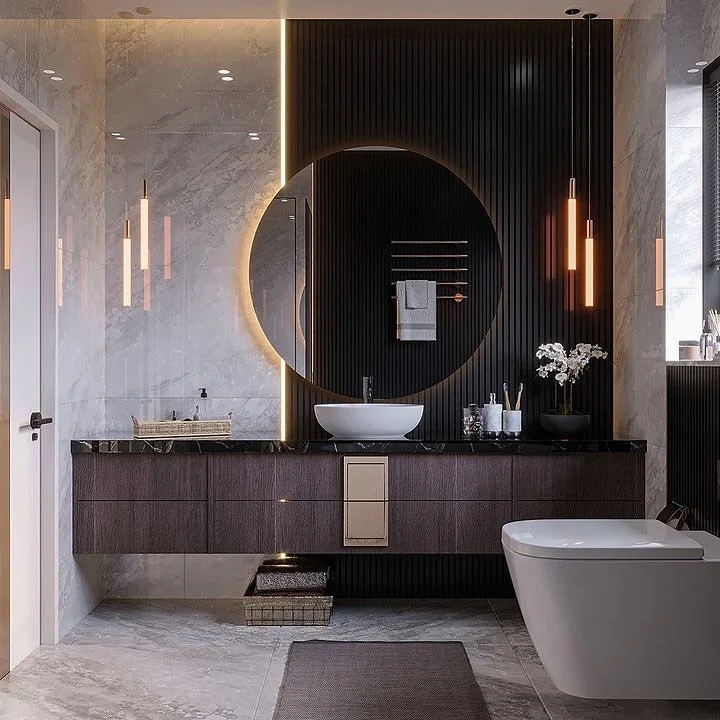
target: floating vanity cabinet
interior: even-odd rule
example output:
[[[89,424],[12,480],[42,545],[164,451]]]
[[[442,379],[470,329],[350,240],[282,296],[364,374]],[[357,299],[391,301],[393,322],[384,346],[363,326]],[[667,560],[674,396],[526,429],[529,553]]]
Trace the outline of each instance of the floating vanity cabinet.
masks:
[[[207,458],[202,455],[177,455],[156,457],[151,455],[88,454],[74,457],[73,486],[74,532],[74,553],[204,553],[208,551],[207,535],[208,497],[207,474]]]
[[[277,441],[179,441],[90,441],[73,443],[74,552],[79,553],[294,553],[336,555],[485,555],[502,553],[501,528],[508,521],[535,518],[644,518],[645,443],[634,441],[536,441],[501,443],[376,444],[281,443]]]
[[[369,546],[383,547],[388,545],[388,457],[344,457],[344,545],[364,547]]]

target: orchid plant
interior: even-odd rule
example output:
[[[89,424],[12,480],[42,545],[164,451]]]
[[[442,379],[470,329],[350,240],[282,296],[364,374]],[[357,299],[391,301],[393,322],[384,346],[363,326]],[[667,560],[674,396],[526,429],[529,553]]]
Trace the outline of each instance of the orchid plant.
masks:
[[[591,359],[605,359],[609,355],[598,345],[592,345],[588,343],[578,343],[573,349],[568,352],[561,343],[547,343],[539,346],[536,358],[548,361],[537,368],[537,372],[540,377],[545,378],[552,376],[555,381],[555,405],[559,413],[565,415],[573,414],[573,386],[581,376]],[[563,389],[563,403],[558,405],[558,386]]]

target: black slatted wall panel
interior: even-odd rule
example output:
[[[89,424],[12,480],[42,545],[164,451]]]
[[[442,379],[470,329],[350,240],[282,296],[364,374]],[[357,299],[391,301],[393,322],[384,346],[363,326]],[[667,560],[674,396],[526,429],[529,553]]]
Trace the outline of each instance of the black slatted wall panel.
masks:
[[[667,371],[667,417],[668,499],[677,501],[690,507],[690,524],[693,529],[704,530],[720,536],[720,500],[718,478],[718,464],[720,460],[720,366],[668,366]]]
[[[595,271],[596,307],[582,307],[582,266],[575,279],[566,272],[564,217],[570,162],[570,21],[554,21],[288,21],[288,176],[320,157],[351,146],[386,145],[405,147],[437,160],[455,172],[481,199],[495,227],[503,258],[502,293],[494,324],[473,357],[450,377],[426,391],[407,396],[406,400],[426,404],[424,423],[415,434],[447,440],[459,436],[461,408],[469,402],[480,401],[491,391],[501,392],[502,381],[526,383],[526,426],[534,427],[541,412],[552,405],[553,385],[535,378],[537,344],[555,339],[568,344],[581,341],[596,342],[612,350],[612,144],[613,92],[612,22],[593,21],[591,105],[592,202],[596,243]],[[579,182],[579,234],[583,233],[587,182],[586,133],[588,126],[585,27],[579,20],[576,38],[576,172]],[[592,366],[577,389],[577,405],[592,411],[595,435],[608,435],[612,428],[612,364],[599,362]],[[336,399],[290,372],[289,391],[289,436],[308,440],[324,436],[312,415],[314,403]]]
[[[501,260],[494,229],[481,203],[467,186],[443,166],[415,153],[391,151],[357,151],[337,153],[316,162],[314,179],[315,237],[315,383],[348,396],[361,394],[363,375],[375,376],[375,398],[403,396],[430,387],[450,375],[474,353],[492,322],[499,298]],[[417,276],[442,282],[461,280],[469,284],[457,286],[468,298],[460,303],[445,299],[437,300],[437,342],[399,342],[396,338],[396,303],[391,300],[397,289],[391,282]],[[393,270],[416,268],[465,268],[468,272],[418,273]],[[429,242],[465,241],[467,245],[392,245],[393,240]],[[397,257],[427,254],[468,255],[460,258]],[[456,293],[454,287],[438,285],[440,299]],[[352,268],[351,272],[337,273],[337,268]]]
[[[392,598],[509,597],[515,594],[503,555],[358,555],[338,555],[334,557],[333,591],[336,597],[366,598]]]

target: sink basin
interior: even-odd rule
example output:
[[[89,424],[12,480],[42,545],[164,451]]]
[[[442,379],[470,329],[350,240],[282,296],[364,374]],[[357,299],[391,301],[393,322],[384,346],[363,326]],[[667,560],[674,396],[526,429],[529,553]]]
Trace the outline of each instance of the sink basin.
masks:
[[[355,403],[353,404],[319,404],[314,406],[315,414],[320,425],[336,439],[367,440],[381,440],[404,439],[404,435],[414,429],[421,420],[424,409],[423,405],[383,403],[371,403],[367,404]]]

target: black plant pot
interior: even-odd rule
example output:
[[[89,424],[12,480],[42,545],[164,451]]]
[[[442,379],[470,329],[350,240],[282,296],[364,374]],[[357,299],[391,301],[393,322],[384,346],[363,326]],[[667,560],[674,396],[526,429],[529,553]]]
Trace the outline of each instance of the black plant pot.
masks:
[[[565,415],[557,413],[543,413],[540,417],[540,423],[542,428],[553,435],[563,438],[571,438],[582,434],[590,425],[590,415],[586,414],[575,414]]]

